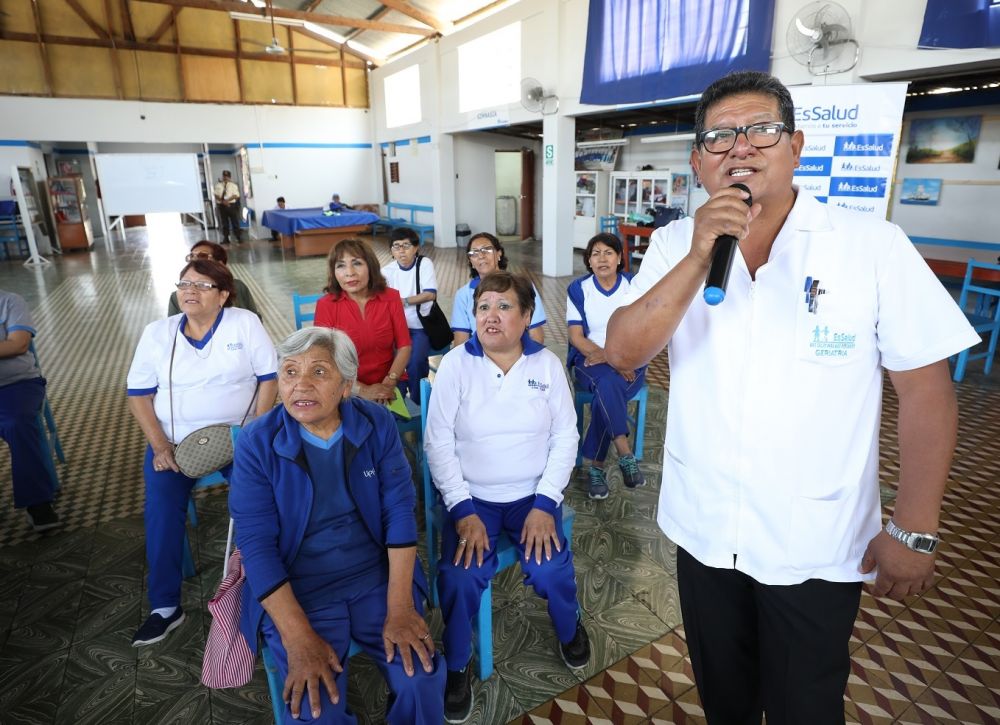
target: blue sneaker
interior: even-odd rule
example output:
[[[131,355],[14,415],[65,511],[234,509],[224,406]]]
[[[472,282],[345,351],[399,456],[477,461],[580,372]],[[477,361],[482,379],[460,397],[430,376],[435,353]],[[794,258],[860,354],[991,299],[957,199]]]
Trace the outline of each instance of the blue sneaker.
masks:
[[[637,488],[645,485],[645,479],[639,467],[638,462],[634,455],[619,457],[618,465],[622,473],[624,485],[629,488]]]
[[[602,468],[591,466],[589,469],[589,483],[588,498],[596,500],[600,500],[608,498],[609,494],[609,489],[605,474]]]
[[[150,615],[133,637],[132,646],[137,647],[149,645],[165,639],[167,635],[184,621],[185,615],[182,609],[179,605],[172,615],[166,618],[156,613]]]

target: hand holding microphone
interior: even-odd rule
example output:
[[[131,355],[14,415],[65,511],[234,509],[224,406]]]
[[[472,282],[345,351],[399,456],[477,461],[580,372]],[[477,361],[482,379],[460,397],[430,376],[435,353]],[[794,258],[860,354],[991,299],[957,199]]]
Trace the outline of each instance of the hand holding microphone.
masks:
[[[717,237],[703,295],[706,303],[713,306],[717,305],[725,299],[726,291],[730,274],[739,240],[735,236],[724,234]],[[752,206],[752,196],[749,188],[741,183],[735,183],[730,186],[746,192],[747,197],[744,201],[748,207]]]

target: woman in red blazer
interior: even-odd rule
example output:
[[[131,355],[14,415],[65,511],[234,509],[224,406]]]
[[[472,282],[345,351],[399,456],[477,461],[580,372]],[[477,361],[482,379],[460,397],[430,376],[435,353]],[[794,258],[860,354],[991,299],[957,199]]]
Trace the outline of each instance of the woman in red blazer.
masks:
[[[328,293],[316,305],[315,325],[340,329],[349,336],[356,346],[360,363],[355,394],[366,399],[385,402],[391,401],[395,394],[393,388],[404,375],[411,351],[411,342],[399,293],[388,286],[381,272],[377,258],[369,246],[360,240],[346,239],[337,243],[328,254],[328,283],[324,291]]]

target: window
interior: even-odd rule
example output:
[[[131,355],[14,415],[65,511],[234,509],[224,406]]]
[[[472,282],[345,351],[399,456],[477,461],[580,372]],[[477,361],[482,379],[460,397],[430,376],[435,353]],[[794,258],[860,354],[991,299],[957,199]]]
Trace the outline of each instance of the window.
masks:
[[[515,23],[465,43],[458,48],[459,101],[459,111],[465,112],[481,108],[517,102],[520,97],[521,63],[521,23]]]
[[[419,65],[413,65],[405,69],[385,77],[383,81],[386,128],[392,128],[417,123],[422,120],[420,80]]]

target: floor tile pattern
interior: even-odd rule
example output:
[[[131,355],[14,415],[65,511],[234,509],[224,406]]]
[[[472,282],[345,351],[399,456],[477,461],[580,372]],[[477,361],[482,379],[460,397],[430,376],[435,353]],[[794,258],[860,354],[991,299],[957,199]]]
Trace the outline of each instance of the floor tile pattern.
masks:
[[[28,298],[40,333],[37,344],[68,463],[59,466],[62,489],[57,504],[67,526],[45,537],[31,533],[22,513],[12,510],[9,490],[0,491],[0,723],[268,723],[271,719],[265,678],[259,669],[250,685],[237,691],[209,691],[198,684],[203,644],[210,620],[204,606],[220,579],[227,518],[224,488],[198,494],[199,526],[189,532],[199,574],[185,582],[182,599],[189,618],[162,645],[135,650],[129,640],[145,613],[141,462],[144,439],[125,407],[124,382],[132,352],[144,325],[163,314],[180,259],[197,230],[162,237],[136,229],[91,253],[68,254],[44,270],[25,270],[16,262],[0,263],[0,285]],[[561,662],[543,603],[523,585],[516,567],[500,573],[494,587],[496,676],[475,685],[476,703],[470,723],[704,723],[680,624],[673,546],[655,525],[668,380],[665,352],[653,362],[644,467],[650,486],[626,492],[616,465],[608,465],[612,498],[594,502],[585,497],[585,472],[576,471],[566,498],[578,512],[573,542],[581,604],[594,651],[591,665],[571,673]],[[1000,491],[999,386],[974,369],[959,386],[960,436],[942,521],[944,540],[935,587],[905,605],[864,595],[851,644],[853,666],[844,705],[851,723],[1000,722],[1000,590]],[[278,340],[292,330],[291,291],[318,292],[327,280],[323,258],[297,259],[260,240],[232,248],[231,268],[252,289],[269,333]],[[561,355],[565,353],[565,278],[542,277],[538,244],[505,241],[512,270],[529,272],[548,311],[547,343]],[[381,722],[387,691],[373,663],[363,654],[350,661],[349,701],[363,723]],[[886,513],[891,513],[899,467],[894,422],[898,402],[887,382],[880,471]],[[436,264],[442,307],[450,314],[453,291],[469,278],[462,250],[428,250]],[[373,242],[383,264],[390,260],[384,237]],[[0,450],[0,475],[9,477],[9,454]],[[440,613],[432,610],[428,619],[439,642]]]

